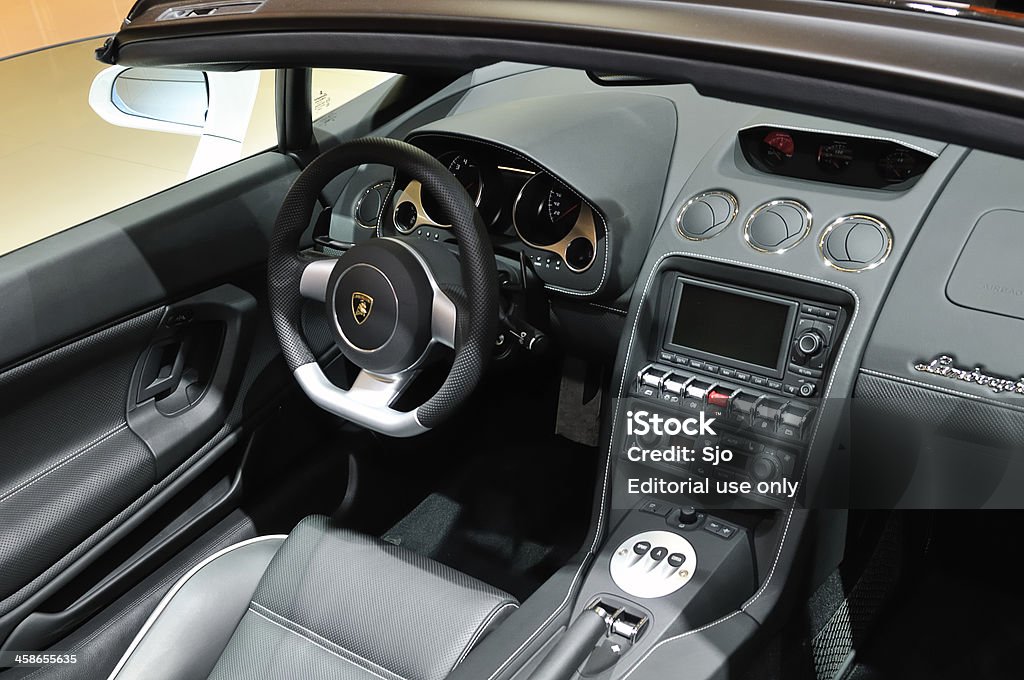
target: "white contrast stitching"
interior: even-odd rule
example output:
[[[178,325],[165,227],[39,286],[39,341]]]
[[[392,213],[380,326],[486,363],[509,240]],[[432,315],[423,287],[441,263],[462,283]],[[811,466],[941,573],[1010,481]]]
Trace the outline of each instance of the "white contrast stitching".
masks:
[[[624,316],[628,315],[628,310],[624,310],[619,308],[601,304],[594,302],[587,303],[591,306],[609,311]]]
[[[282,540],[287,537],[283,535],[268,535],[248,539],[226,547],[210,555],[195,565],[171,587],[157,605],[131,643],[108,678],[108,680],[114,680],[121,671],[159,617],[171,601],[190,579],[211,563],[229,553],[254,543],[270,540]]]
[[[123,423],[95,439],[85,446],[66,457],[51,467],[41,472],[20,484],[4,494],[0,496],[0,503],[4,502],[19,492],[90,450],[105,440],[128,427],[127,423]]]
[[[940,155],[916,144],[892,137],[865,134],[857,132],[840,132],[792,125],[767,122],[763,122],[746,126],[739,131],[740,132],[761,127],[776,128],[846,137],[853,137],[871,140],[892,142],[907,147],[936,159]]]
[[[518,604],[514,602],[507,602],[492,610],[474,633],[472,637],[452,667],[452,670],[460,664],[474,647],[480,638],[494,619],[500,612],[509,607],[518,608]]]
[[[682,251],[663,254],[655,264],[640,302],[641,307],[645,300],[651,284],[663,261],[670,256],[685,256],[754,268],[821,283],[828,286],[841,288],[851,294],[855,301],[854,311],[835,361],[836,366],[840,363],[860,310],[860,298],[853,289],[837,282],[757,264],[702,254]],[[621,680],[625,680],[657,649],[667,643],[707,629],[730,618],[741,611],[745,611],[763,594],[772,580],[782,554],[797,502],[794,496],[793,504],[789,507],[786,521],[772,565],[763,583],[753,595],[737,610],[700,628],[677,635],[663,640],[650,649],[628,670]],[[802,471],[799,484],[803,485],[822,419],[818,417],[812,433]],[[624,390],[627,374],[625,366],[619,390],[620,399],[616,402],[615,417],[612,424],[612,441],[613,441],[619,405]],[[630,347],[625,355],[628,360],[641,311],[639,307],[630,340]],[[836,374],[833,370],[822,399],[827,399],[832,389]]]
[[[674,251],[663,254],[653,265],[638,304],[625,355],[627,362],[631,353],[643,305],[662,263],[669,257],[680,256],[715,261],[782,274],[842,289],[850,293],[855,299],[855,309],[836,359],[836,365],[840,362],[860,310],[860,298],[853,289],[837,282],[753,263],[686,251]],[[488,680],[494,680],[537,636],[564,608],[573,593],[581,575],[586,568],[600,542],[604,521],[607,491],[612,455],[610,448],[614,439],[620,403],[623,395],[628,371],[624,365],[614,413],[606,460],[599,515],[594,540],[570,584],[565,598],[535,631],[489,676]],[[745,610],[764,593],[775,573],[791,524],[796,502],[794,498],[793,504],[789,507],[786,521],[772,565],[763,584],[738,610],[696,629],[663,640],[652,648],[623,676],[624,680],[663,644],[700,632],[725,621]],[[812,434],[800,482],[803,483],[820,422],[819,418]],[[833,386],[835,376],[834,372],[826,388],[823,398],[827,398]]]
[[[329,640],[306,628],[255,602],[251,602],[249,607],[250,611],[271,623],[321,648],[335,656],[375,675],[383,680],[406,680],[401,676],[347,649],[342,648],[344,652],[373,667],[368,668],[326,645],[336,645]],[[259,607],[271,615],[275,616],[307,633],[307,636],[257,610],[253,606]],[[384,675],[377,671],[382,671],[388,675]]]

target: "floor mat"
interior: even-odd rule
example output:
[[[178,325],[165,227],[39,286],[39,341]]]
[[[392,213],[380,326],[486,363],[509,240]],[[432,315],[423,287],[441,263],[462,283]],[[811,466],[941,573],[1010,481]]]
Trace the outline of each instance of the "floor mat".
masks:
[[[383,534],[383,539],[427,556],[524,599],[579,549],[589,524],[592,490],[594,451],[551,435],[545,446],[509,442],[490,450],[490,456],[477,460],[457,478],[448,480],[441,489],[427,496],[416,508]]]
[[[939,525],[947,528],[931,547],[929,560],[923,574],[907,587],[911,592],[898,603],[857,657],[857,663],[845,680],[1006,680],[1024,677],[1020,655],[1024,645],[1024,622],[1019,615],[1024,599],[1014,541],[1009,539],[1021,518],[1017,515],[1011,519],[1004,513],[973,513],[974,519],[968,526]]]
[[[578,444],[554,433],[560,382],[558,364],[552,363],[496,373],[450,423],[411,440],[378,439],[376,447],[360,460],[360,498],[345,520],[347,526],[385,538],[502,589],[523,600],[573,556],[583,544],[592,515],[599,457],[597,448]]]

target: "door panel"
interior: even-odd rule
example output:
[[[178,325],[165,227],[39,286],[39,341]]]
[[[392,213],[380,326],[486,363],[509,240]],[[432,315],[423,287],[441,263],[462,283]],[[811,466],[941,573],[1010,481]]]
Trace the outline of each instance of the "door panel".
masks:
[[[125,409],[130,379],[138,357],[161,318],[163,309],[156,309],[116,325],[0,374],[0,393],[8,406],[0,417],[0,599],[0,613],[6,613],[8,597],[32,580],[155,482],[155,462],[144,441],[128,428]]]
[[[266,306],[265,259],[276,210],[299,169],[294,160],[272,151],[234,164],[0,258],[0,649],[8,634],[86,567],[102,576],[103,555],[119,548],[113,539],[173,499],[174,490],[230,448],[244,444],[244,427],[290,386]],[[20,636],[21,644],[53,642],[53,634],[35,626],[32,637]],[[111,584],[111,598],[133,583]]]
[[[299,170],[292,158],[276,153],[267,153],[242,161],[6,255],[0,258],[0,367],[5,367],[140,311],[206,290],[229,279],[230,274],[265,263],[271,229],[280,203]]]
[[[209,529],[242,501],[248,453],[261,437],[261,427],[282,417],[300,431],[313,418],[305,412],[295,421],[286,400],[298,393],[283,361],[267,305],[266,262],[270,234],[280,204],[299,171],[297,160],[274,151],[244,160],[0,257],[0,651],[42,650],[60,642]],[[302,314],[307,338],[318,357],[336,351],[322,305],[309,303]],[[390,100],[379,92],[333,116],[352,125],[332,140],[337,143],[366,127],[354,123],[372,118]]]
[[[225,285],[170,306],[139,357],[126,394],[128,427],[146,443],[154,459],[156,479],[163,478],[216,433],[223,425],[241,375],[241,364],[249,349],[257,304],[253,296],[234,286]]]

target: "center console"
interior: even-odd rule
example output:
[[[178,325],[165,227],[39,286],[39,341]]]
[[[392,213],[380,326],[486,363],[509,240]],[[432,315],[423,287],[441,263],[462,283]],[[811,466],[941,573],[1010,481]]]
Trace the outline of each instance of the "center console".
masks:
[[[666,435],[651,428],[621,427],[616,448],[625,475],[636,478],[637,466],[670,479],[704,479],[709,483],[685,486],[697,504],[723,505],[740,497],[772,506],[785,506],[795,498],[802,475],[802,467],[836,353],[848,320],[848,307],[835,290],[756,272],[733,272],[710,263],[692,263],[700,272],[667,269],[660,278],[656,312],[644,325],[646,336],[629,359],[624,414],[647,413],[664,419],[713,418],[712,433]],[[669,453],[685,449],[693,453],[687,458]],[[714,489],[737,491],[731,494],[714,493]]]
[[[829,427],[834,411],[828,407],[829,383],[855,303],[844,291],[802,279],[694,258],[664,257],[645,291],[623,361],[622,390],[613,410],[611,508],[603,549],[594,556],[574,605],[569,628],[518,677],[546,680],[623,678],[642,665],[648,677],[664,677],[664,646],[679,644],[695,631],[712,631],[714,622],[734,621],[722,632],[733,646],[759,620],[751,608],[778,565],[775,548],[791,528],[805,519],[777,510],[799,507],[809,451],[830,444],[816,430]]]

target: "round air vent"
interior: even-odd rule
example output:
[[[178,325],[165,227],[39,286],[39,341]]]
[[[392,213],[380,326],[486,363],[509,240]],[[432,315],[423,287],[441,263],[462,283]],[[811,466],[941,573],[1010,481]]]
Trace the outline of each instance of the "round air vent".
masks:
[[[795,200],[782,199],[768,202],[755,209],[747,219],[744,230],[744,238],[750,246],[759,252],[778,254],[785,252],[800,243],[810,231],[813,216],[807,206]]]
[[[679,213],[676,222],[679,233],[685,238],[696,241],[708,239],[718,234],[731,224],[738,211],[738,200],[731,192],[716,190],[698,194],[685,203]]]
[[[893,235],[888,225],[876,218],[864,215],[851,215],[838,218],[827,226],[823,232],[819,244],[822,256],[835,269],[847,272],[858,272],[872,269],[883,263],[892,251],[893,243]]]

